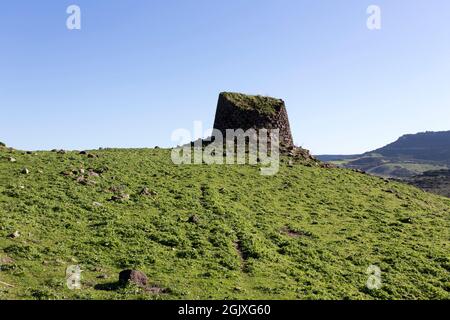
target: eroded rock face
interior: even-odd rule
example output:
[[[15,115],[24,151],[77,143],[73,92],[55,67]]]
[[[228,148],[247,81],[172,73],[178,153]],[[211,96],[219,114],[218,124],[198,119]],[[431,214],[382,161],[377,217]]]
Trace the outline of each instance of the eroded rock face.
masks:
[[[294,147],[294,145],[285,104],[283,100],[269,97],[247,95],[236,93],[222,92],[219,97],[214,125],[214,129],[220,130],[225,138],[227,129],[241,129],[245,131],[249,129],[254,129],[257,131],[260,129],[279,129],[280,137],[280,146],[284,149],[288,149]]]

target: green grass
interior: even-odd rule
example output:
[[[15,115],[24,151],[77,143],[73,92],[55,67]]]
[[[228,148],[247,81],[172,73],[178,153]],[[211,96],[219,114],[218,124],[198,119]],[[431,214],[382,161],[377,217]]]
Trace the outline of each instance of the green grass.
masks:
[[[288,166],[285,158],[278,175],[271,177],[261,176],[257,166],[176,166],[171,163],[169,150],[154,149],[93,151],[99,158],[92,158],[73,152],[62,154],[43,152],[31,154],[0,148],[0,258],[11,257],[15,262],[0,266],[0,281],[12,284],[12,289],[0,283],[0,299],[376,299],[449,299],[450,282],[449,233],[450,199],[429,194],[409,186],[341,169],[327,169],[299,164]],[[139,269],[147,274],[152,284],[169,289],[165,294],[150,294],[131,287],[116,287],[119,272],[127,268]],[[79,263],[83,270],[83,289],[74,291],[65,287],[65,268]],[[368,290],[365,286],[368,276],[365,272],[370,264],[381,267],[383,286],[380,290]],[[96,183],[82,185],[75,180],[80,174],[62,175],[81,168],[99,171],[102,176],[88,178]],[[128,193],[131,199],[122,201],[108,201],[115,194]],[[146,186],[154,195],[144,196],[139,193]],[[188,222],[190,215],[198,216],[198,223]],[[7,237],[17,230],[21,235],[17,239]],[[25,166],[31,171],[28,175],[20,173]],[[108,275],[109,279],[97,279],[102,274]],[[12,155],[18,162],[7,161]]]
[[[282,100],[270,97],[267,97],[259,95],[250,95],[238,93],[225,92],[221,94],[236,106],[245,110],[255,110],[260,113],[269,115],[273,114],[280,109],[283,104]]]
[[[375,170],[378,168],[383,168],[387,175],[398,168],[403,168],[416,174],[420,174],[425,172],[428,171],[435,170],[448,169],[446,166],[442,165],[437,165],[421,163],[414,163],[396,162],[392,162],[383,165],[379,167],[376,167],[370,170]]]

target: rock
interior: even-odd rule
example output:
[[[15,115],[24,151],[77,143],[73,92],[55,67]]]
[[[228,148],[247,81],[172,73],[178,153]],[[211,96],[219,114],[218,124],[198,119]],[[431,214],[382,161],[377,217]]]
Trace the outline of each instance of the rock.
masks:
[[[98,158],[98,156],[93,154],[89,154],[91,153],[87,154],[87,157],[90,158]]]
[[[99,177],[100,175],[96,172],[92,170],[89,170],[88,172],[88,176],[93,177]]]
[[[196,224],[199,223],[199,219],[198,216],[194,215],[191,215],[188,220],[189,224],[190,223]]]
[[[155,191],[151,190],[146,187],[145,187],[141,190],[140,195],[145,196],[154,196],[158,194]]]
[[[408,218],[400,219],[401,224],[402,223],[407,224],[411,224],[413,223],[413,219],[410,217],[406,217]]]
[[[86,179],[84,176],[79,176],[76,180],[76,182],[83,184],[85,183]]]
[[[8,159],[9,162],[15,162],[18,160],[14,159],[16,158],[10,157]]]
[[[22,174],[26,174],[26,175],[30,173],[29,169],[25,168],[23,168],[21,172]]]
[[[7,236],[10,238],[14,239],[20,237],[21,235],[19,231],[15,231],[15,232]]]
[[[83,176],[79,176],[76,180],[76,182],[77,182],[84,185],[95,185],[96,183],[97,182],[88,179]]]
[[[3,257],[0,257],[0,265],[9,265],[14,264],[15,261],[11,258],[7,256]]]
[[[73,173],[74,172],[64,171],[60,173],[62,174],[60,175],[67,176],[71,176]]]
[[[129,194],[121,193],[123,194],[113,195],[110,200],[111,201],[121,202],[128,201],[130,199],[130,195]]]
[[[97,202],[93,202],[93,206],[96,207],[102,207],[103,205],[101,203]]]
[[[125,189],[121,186],[112,186],[106,190],[109,192],[114,193],[120,193]]]
[[[146,275],[142,272],[137,270],[125,270],[120,272],[119,277],[119,282],[123,285],[130,283],[134,284],[142,288],[146,287],[148,283],[148,279]]]

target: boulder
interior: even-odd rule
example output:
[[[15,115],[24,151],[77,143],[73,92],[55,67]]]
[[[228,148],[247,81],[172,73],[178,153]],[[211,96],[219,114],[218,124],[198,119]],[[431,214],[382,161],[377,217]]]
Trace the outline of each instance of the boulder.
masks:
[[[21,235],[19,231],[15,231],[15,232],[9,235],[7,236],[12,239],[19,238]]]
[[[189,223],[197,224],[199,223],[199,219],[197,215],[191,215],[188,220]]]
[[[148,189],[150,188],[145,187],[141,190],[140,195],[145,196],[155,196],[157,193],[155,191]]]
[[[125,270],[120,272],[119,277],[119,283],[123,285],[125,285],[129,283],[131,283],[145,289],[148,283],[148,279],[146,275],[142,272],[137,270]]]

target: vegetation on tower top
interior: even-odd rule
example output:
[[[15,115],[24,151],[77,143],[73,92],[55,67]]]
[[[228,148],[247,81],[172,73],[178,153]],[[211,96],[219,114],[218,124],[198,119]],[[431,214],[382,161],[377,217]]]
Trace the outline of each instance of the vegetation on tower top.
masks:
[[[262,114],[273,114],[281,109],[284,104],[283,100],[271,97],[264,96],[258,95],[250,95],[239,93],[228,92],[224,92],[220,94],[236,106],[242,109],[247,110],[255,110]]]

